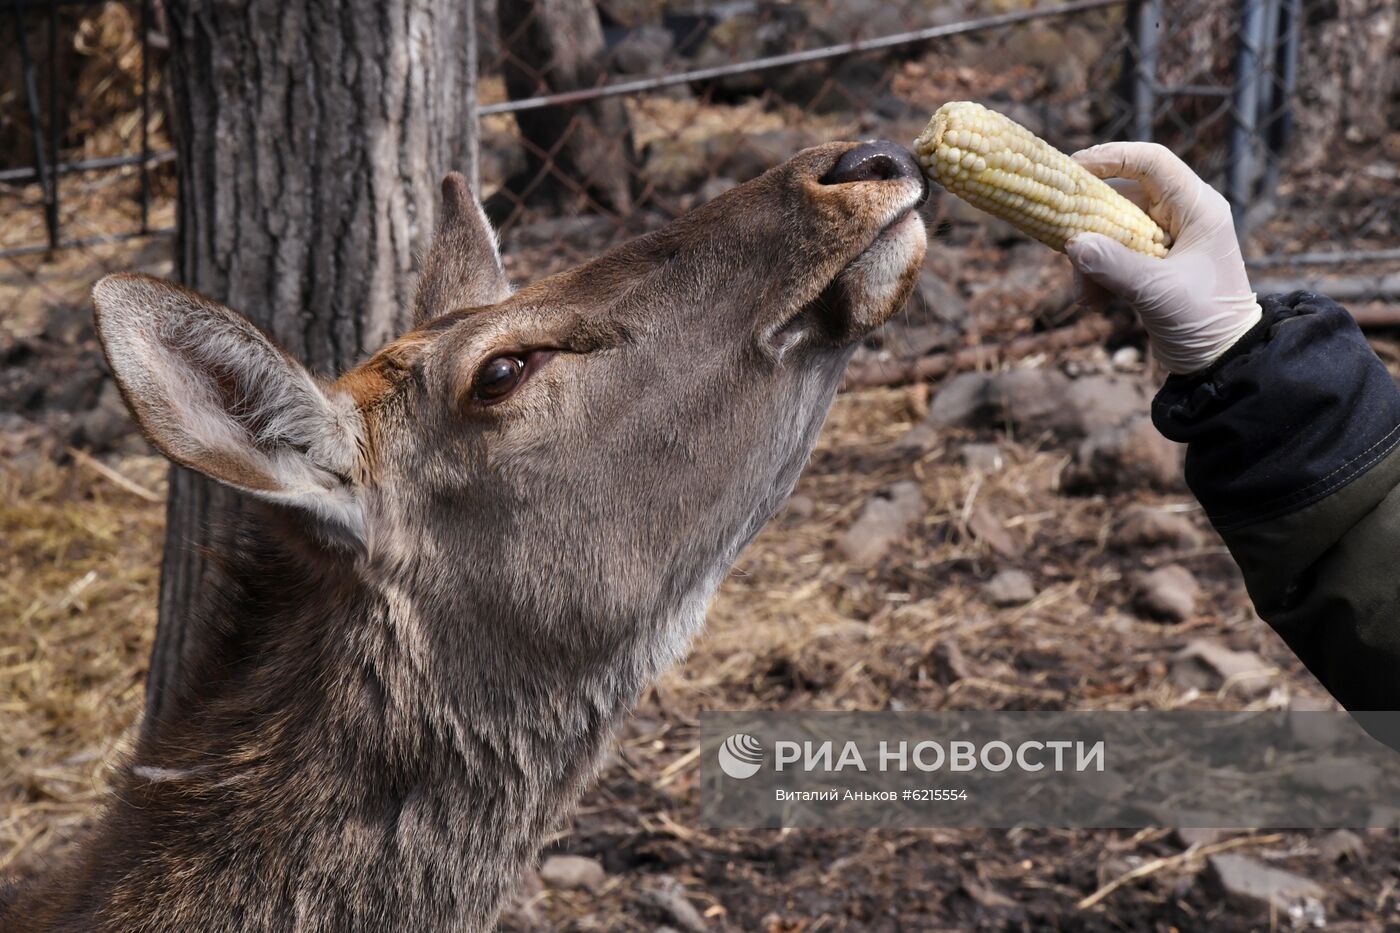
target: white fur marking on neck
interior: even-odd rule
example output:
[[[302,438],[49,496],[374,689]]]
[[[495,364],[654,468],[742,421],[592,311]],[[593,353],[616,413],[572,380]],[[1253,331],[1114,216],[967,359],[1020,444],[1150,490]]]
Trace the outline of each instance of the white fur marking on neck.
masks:
[[[154,766],[137,765],[130,768],[131,775],[155,783],[167,782],[186,779],[194,775],[193,769],[177,769]]]

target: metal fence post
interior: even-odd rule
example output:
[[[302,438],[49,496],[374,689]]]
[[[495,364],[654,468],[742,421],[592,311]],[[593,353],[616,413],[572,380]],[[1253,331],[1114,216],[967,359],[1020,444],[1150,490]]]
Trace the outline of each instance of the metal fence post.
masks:
[[[50,249],[58,250],[61,240],[59,209],[60,191],[58,165],[61,161],[60,147],[61,119],[57,57],[59,25],[57,0],[50,0],[48,10],[49,139],[49,153],[53,166],[50,174],[51,184],[46,194],[46,221]]]
[[[141,158],[139,171],[140,187],[140,233],[149,233],[149,213],[151,189],[150,182],[150,147],[149,136],[150,114],[150,52],[151,0],[141,0],[140,7],[141,90],[140,95],[141,126],[140,131]]]
[[[1230,145],[1226,196],[1231,205],[1237,233],[1241,238],[1247,236],[1248,214],[1255,175],[1254,153],[1257,124],[1259,61],[1265,15],[1264,0],[1241,0],[1241,13],[1233,107],[1233,123]]]
[[[473,193],[479,200],[483,196],[480,187],[480,159],[479,71],[476,6],[475,0],[463,0],[464,14],[467,18],[465,65],[466,69],[464,93],[466,113],[466,160],[465,173]]]
[[[30,123],[34,160],[33,176],[41,187],[50,249],[56,246],[57,231],[53,223],[56,219],[56,213],[50,213],[49,206],[54,201],[57,182],[56,154],[52,162],[46,152],[43,124],[35,63],[30,53],[23,15],[17,4],[12,7],[28,115]]]
[[[1253,198],[1256,206],[1268,197],[1268,191],[1263,183],[1273,161],[1273,154],[1266,142],[1267,132],[1281,97],[1275,73],[1275,64],[1279,47],[1280,0],[1263,0],[1263,21],[1260,44],[1257,50],[1257,81],[1255,119]]]
[[[1133,137],[1140,141],[1152,141],[1155,120],[1159,34],[1161,19],[1161,0],[1140,0],[1135,5],[1136,56],[1133,86]]]
[[[1302,0],[1281,0],[1279,29],[1281,40],[1273,66],[1279,75],[1280,86],[1277,92],[1277,102],[1266,128],[1266,144],[1270,153],[1263,185],[1265,192],[1272,194],[1276,188],[1283,154],[1291,141],[1294,127],[1293,101],[1298,79],[1298,56]]]

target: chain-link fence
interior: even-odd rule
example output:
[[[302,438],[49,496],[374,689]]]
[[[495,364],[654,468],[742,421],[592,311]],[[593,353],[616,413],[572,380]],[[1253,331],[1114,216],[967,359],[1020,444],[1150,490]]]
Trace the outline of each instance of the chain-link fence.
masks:
[[[947,99],[973,98],[1007,112],[1066,150],[1115,137],[1158,140],[1178,152],[1231,199],[1262,292],[1308,285],[1360,306],[1400,299],[1400,107],[1396,60],[1399,17],[1392,4],[1362,0],[1089,0],[1067,3],[959,0],[808,0],[675,6],[630,0],[600,0],[598,22],[585,29],[570,17],[565,3],[524,0],[483,11],[480,173],[493,216],[517,251],[579,240],[581,250],[595,249],[606,233],[642,230],[780,161],[802,146],[833,138],[913,138],[934,108]],[[942,199],[932,210],[943,249],[1012,244],[1015,234]]]
[[[85,309],[88,289],[100,275],[137,266],[160,272],[169,272],[169,234],[173,233],[174,173],[166,123],[158,56],[164,44],[156,25],[154,1],[106,2],[91,0],[0,0],[0,243],[0,314],[28,331],[37,326],[62,331],[72,323],[63,309]]]
[[[1400,82],[1400,13],[1389,0],[911,0],[477,0],[480,84],[463,98],[480,122],[474,172],[515,266],[532,275],[573,262],[618,238],[651,228],[816,142],[838,138],[912,139],[934,108],[947,99],[973,98],[1007,112],[1067,150],[1111,138],[1155,139],[1173,148],[1230,197],[1262,292],[1308,284],[1361,310],[1400,304]],[[158,72],[161,42],[151,0],[0,0],[0,211],[0,283],[48,303],[81,291],[109,265],[131,265],[130,251],[112,248],[121,239],[170,232],[174,183]],[[1017,247],[1015,231],[941,197],[928,210],[951,284],[965,293],[979,286],[956,271]]]

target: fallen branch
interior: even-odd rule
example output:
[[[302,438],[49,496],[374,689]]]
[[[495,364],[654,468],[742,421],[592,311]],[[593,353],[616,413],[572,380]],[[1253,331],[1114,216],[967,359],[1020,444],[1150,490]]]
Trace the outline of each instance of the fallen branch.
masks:
[[[1194,846],[1178,854],[1149,861],[1105,884],[1092,894],[1080,900],[1076,906],[1082,910],[1092,907],[1125,884],[1148,876],[1164,869],[1181,866],[1202,858],[1235,848],[1272,844],[1285,838],[1280,833],[1266,836],[1245,836],[1198,848]]]
[[[1400,327],[1400,305],[1388,304],[1379,305],[1365,305],[1349,310],[1359,326],[1363,328],[1387,328]]]
[[[161,503],[165,501],[165,497],[133,481],[80,449],[69,447],[68,452],[78,464],[88,469],[122,489],[148,502]]]
[[[1309,291],[1324,295],[1338,302],[1358,301],[1373,298],[1387,298],[1400,294],[1400,273],[1379,274],[1350,276],[1263,280],[1253,283],[1258,294],[1287,294],[1297,290]]]
[[[1016,338],[1001,344],[985,344],[951,352],[937,353],[913,359],[885,361],[854,365],[847,370],[843,387],[848,390],[854,388],[901,385],[919,381],[936,380],[954,372],[977,369],[1043,352],[1099,342],[1109,336],[1113,329],[1112,323],[1103,317],[1093,316],[1079,321],[1071,326]]]

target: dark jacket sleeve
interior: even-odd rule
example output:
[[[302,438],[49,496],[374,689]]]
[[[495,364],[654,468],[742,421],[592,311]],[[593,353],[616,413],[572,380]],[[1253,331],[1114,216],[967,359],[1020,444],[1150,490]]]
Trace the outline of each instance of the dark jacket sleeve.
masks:
[[[1187,377],[1171,376],[1153,403],[1153,421],[1166,437],[1187,444],[1186,479],[1241,568],[1255,608],[1343,705],[1352,710],[1400,710],[1400,431],[1400,391],[1347,312],[1326,297],[1300,292],[1262,300],[1263,320],[1207,371]]]

